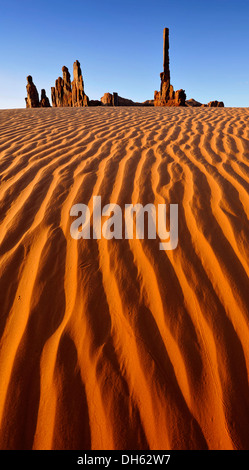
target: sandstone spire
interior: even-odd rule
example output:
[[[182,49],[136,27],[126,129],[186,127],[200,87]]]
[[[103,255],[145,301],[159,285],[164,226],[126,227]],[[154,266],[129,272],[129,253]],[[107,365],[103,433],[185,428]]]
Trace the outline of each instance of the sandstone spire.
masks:
[[[163,52],[163,66],[165,75],[167,75],[169,80],[170,80],[170,76],[169,61],[169,30],[168,28],[164,28],[163,37],[164,41]]]
[[[165,99],[165,100],[169,98],[170,86],[170,78],[169,57],[169,30],[168,28],[164,28],[163,37],[164,41],[163,50],[163,71],[160,75],[161,81],[161,99]]]
[[[33,82],[32,76],[30,74],[27,78],[27,82],[28,82],[26,87],[27,91],[27,98],[25,99],[26,103],[26,108],[34,108],[39,107],[39,97],[37,89]]]
[[[62,69],[63,77],[58,77],[58,78],[55,82],[55,87],[51,87],[51,93],[52,105],[55,107],[71,107],[72,105],[72,96],[71,81],[70,74],[67,67],[63,65]]]
[[[42,89],[41,92],[40,108],[41,107],[50,107],[50,103],[48,97],[47,98],[45,89]]]
[[[51,88],[51,92],[52,102],[53,106],[58,107],[63,107],[63,89],[64,83],[62,77],[58,77],[58,78],[55,82],[55,87],[53,87]]]
[[[185,91],[181,89],[175,92],[173,87],[170,83],[169,53],[169,29],[164,27],[163,36],[164,41],[163,48],[163,71],[160,75],[161,81],[160,92],[155,91],[154,98],[154,106],[185,106],[185,100],[186,98]]]
[[[62,67],[63,77],[63,106],[70,107],[72,106],[72,98],[71,79],[70,74],[68,68],[65,66]]]
[[[75,107],[88,106],[89,102],[87,95],[85,95],[84,90],[84,84],[80,64],[78,60],[76,60],[73,65],[73,73],[74,79],[72,83],[72,106]]]

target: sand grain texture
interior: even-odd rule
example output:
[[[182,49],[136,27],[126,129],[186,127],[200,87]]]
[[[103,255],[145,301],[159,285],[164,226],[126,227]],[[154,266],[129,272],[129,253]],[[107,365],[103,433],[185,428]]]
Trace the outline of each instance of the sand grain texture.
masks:
[[[171,108],[57,109],[0,110],[0,310],[0,448],[8,449],[249,449],[249,390],[248,381],[249,359],[249,249],[249,109],[175,109]],[[70,208],[76,203],[92,204],[92,195],[102,195],[102,205],[115,201],[122,207],[127,203],[177,203],[179,207],[179,245],[175,251],[160,251],[158,240],[73,240],[70,236]]]

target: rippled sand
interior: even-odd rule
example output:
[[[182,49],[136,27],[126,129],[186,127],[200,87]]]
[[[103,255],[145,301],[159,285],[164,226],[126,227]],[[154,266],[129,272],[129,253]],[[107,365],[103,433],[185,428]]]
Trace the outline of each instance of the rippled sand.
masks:
[[[249,109],[118,108],[59,109],[0,110],[0,217],[1,221],[0,240],[0,448],[12,449],[249,449],[249,323]],[[77,202],[91,205],[93,195],[101,195],[103,204],[116,201],[122,208],[127,203],[177,203],[179,207],[179,245],[175,251],[160,251],[158,240],[73,240],[70,235],[70,208]]]

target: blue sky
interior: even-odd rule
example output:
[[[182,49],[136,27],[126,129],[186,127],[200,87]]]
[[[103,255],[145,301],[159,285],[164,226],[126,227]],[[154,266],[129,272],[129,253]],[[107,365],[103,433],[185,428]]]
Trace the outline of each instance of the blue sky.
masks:
[[[25,107],[26,85],[26,76],[31,74],[39,92],[41,88],[45,88],[48,96],[56,78],[61,74],[61,66],[67,65],[72,75],[73,62],[77,59],[81,62],[85,86],[85,91],[91,99],[99,99],[106,92],[117,91],[120,96],[139,101],[153,98],[154,90],[159,89],[163,58],[163,27],[170,27],[170,56],[171,82],[175,89],[184,88],[188,98],[194,98],[202,102],[207,102],[213,99],[223,100],[226,106],[249,106],[249,0],[232,1],[228,0],[132,0],[117,1],[111,0],[102,1],[96,0],[32,0],[0,0],[0,108],[16,108]]]

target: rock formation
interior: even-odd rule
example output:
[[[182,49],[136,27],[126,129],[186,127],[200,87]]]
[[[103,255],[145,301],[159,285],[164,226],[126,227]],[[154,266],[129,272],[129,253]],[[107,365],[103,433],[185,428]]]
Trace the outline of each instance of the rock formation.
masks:
[[[154,99],[150,99],[152,100],[147,100],[142,103],[144,106],[154,106]]]
[[[64,83],[62,77],[58,77],[58,78],[55,82],[55,87],[51,87],[51,93],[52,105],[55,107],[63,107],[63,93]]]
[[[113,104],[113,97],[111,93],[106,93],[101,97],[101,101],[103,105],[108,106],[112,106]]]
[[[114,92],[113,93],[113,106],[118,106],[119,104],[119,100],[118,93]]]
[[[72,98],[71,79],[70,74],[68,68],[65,66],[62,67],[63,77],[63,98],[62,103],[63,101],[63,106],[67,107],[71,107],[72,105]]]
[[[163,34],[164,43],[163,52],[163,71],[160,75],[161,81],[161,87],[160,89],[161,99],[166,101],[170,99],[174,99],[174,91],[170,84],[170,78],[169,57],[169,29],[165,27]]]
[[[50,103],[48,97],[46,95],[45,89],[42,89],[41,92],[41,94],[40,107],[50,107]]]
[[[29,75],[27,78],[27,82],[28,82],[26,87],[27,91],[27,98],[25,98],[26,104],[26,108],[27,108],[50,107],[50,103],[48,98],[44,89],[41,90],[41,100],[39,100],[39,95],[36,87],[33,82],[32,78],[33,77]]]
[[[26,108],[34,108],[39,107],[39,95],[36,87],[33,82],[32,76],[29,75],[27,78],[27,82],[28,82],[26,87],[27,91],[27,98],[25,99],[26,103]]]
[[[118,96],[118,106],[144,106],[144,104],[143,103],[135,102],[132,100]]]
[[[224,102],[212,101],[207,104],[203,104],[197,101],[192,98],[192,99],[187,100],[185,104],[189,107],[224,107]]]
[[[175,92],[173,87],[170,83],[169,53],[169,29],[165,27],[164,32],[164,36],[163,59],[163,72],[160,74],[161,82],[160,92],[155,91],[154,96],[154,106],[185,106],[186,95],[184,90],[182,89]]]
[[[109,93],[105,93],[101,98],[101,101],[102,105],[107,106],[148,106],[153,105],[151,100],[149,100],[143,103],[135,102],[129,99],[119,96],[118,93],[114,92],[113,94]]]
[[[196,100],[192,98],[188,100],[186,100],[185,104],[187,105],[185,106],[192,107],[201,107],[202,105],[202,103],[201,103]]]
[[[207,104],[202,104],[193,99],[186,100],[185,90],[182,89],[175,91],[170,82],[169,51],[169,29],[165,28],[163,34],[164,39],[163,54],[163,71],[160,75],[161,82],[160,91],[154,91],[154,100],[148,100],[141,103],[132,101],[132,100],[120,97],[117,93],[106,93],[102,96],[101,101],[97,100],[89,100],[88,96],[85,94],[82,73],[79,61],[77,59],[73,65],[73,79],[72,83],[68,68],[65,66],[62,67],[62,76],[55,81],[55,86],[51,88],[52,107],[72,107],[95,106],[185,106],[198,107],[196,106],[211,107],[224,107],[224,103],[217,101],[211,101]],[[27,88],[26,108],[39,107],[49,107],[50,105],[44,89],[41,92],[41,101],[39,101],[39,95],[30,75],[27,78],[28,81]]]
[[[75,107],[88,106],[89,102],[89,100],[87,96],[84,92],[84,84],[81,69],[80,64],[78,60],[76,60],[73,65],[73,73],[74,79],[72,83],[72,106]]]
[[[114,92],[112,93],[114,94],[109,93],[105,93],[101,99],[102,104],[106,106],[116,106],[123,105],[118,101],[121,100],[125,100],[125,99],[118,96],[118,93]]]
[[[104,104],[99,100],[89,100],[89,106],[101,106]]]
[[[68,68],[65,66],[62,67],[62,77],[59,77],[55,82],[55,86],[51,88],[51,98],[53,107],[72,107],[95,106],[149,106],[153,105],[153,100],[149,100],[143,103],[134,102],[132,100],[120,97],[117,92],[109,93],[105,93],[101,99],[101,101],[97,100],[89,100],[88,96],[85,94],[82,73],[79,61],[76,60],[73,65],[73,79],[72,83]],[[39,101],[39,96],[35,86],[32,81],[32,77],[29,75],[27,88],[28,96],[26,99],[26,107],[46,107],[51,106],[44,90],[42,90],[41,97],[41,101]],[[180,94],[177,99],[177,102],[182,103],[182,95]]]
[[[55,83],[55,87],[51,87],[51,93],[52,105],[55,107],[74,107],[89,106],[89,100],[87,96],[84,92],[84,84],[81,70],[80,63],[76,60],[73,65],[73,69],[74,79],[71,84],[71,79],[69,71],[67,67],[65,66],[62,67],[63,78],[61,77],[58,78]]]
[[[169,53],[169,29],[165,27],[164,32],[164,37],[163,60],[163,72],[160,74],[161,82],[160,92],[155,91],[154,96],[154,106],[183,106],[200,107],[198,106],[207,107],[224,107],[224,102],[212,101],[207,104],[202,104],[197,101],[193,99],[186,101],[186,97],[185,90],[181,89],[175,92],[172,85],[170,83]]]
[[[185,90],[181,89],[177,91],[176,90],[174,99],[175,103],[175,106],[185,106],[185,102],[186,98]]]
[[[62,70],[63,74],[63,78],[59,77],[55,82],[55,87],[51,87],[51,93],[52,105],[55,107],[71,107],[72,105],[72,96],[71,83],[70,74],[67,67],[63,65]]]
[[[223,102],[219,102],[215,100],[216,101],[212,101],[207,104],[207,107],[224,107],[224,103]]]

